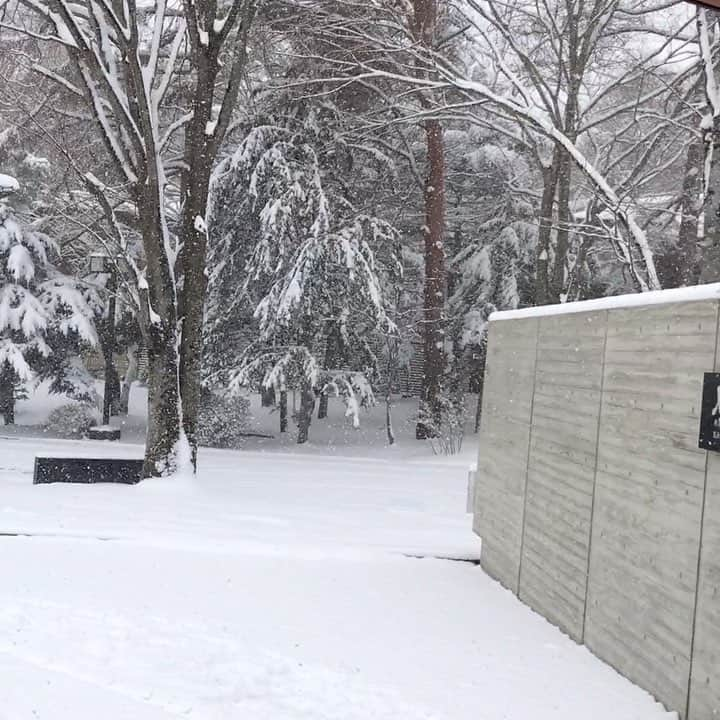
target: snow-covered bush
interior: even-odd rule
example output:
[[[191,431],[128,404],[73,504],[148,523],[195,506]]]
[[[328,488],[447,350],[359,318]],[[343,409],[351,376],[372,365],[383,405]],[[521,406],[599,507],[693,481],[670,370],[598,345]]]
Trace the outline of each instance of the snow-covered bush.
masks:
[[[443,396],[437,401],[438,414],[428,412],[425,405],[421,403],[420,421],[428,430],[428,434],[434,454],[451,455],[458,454],[462,448],[466,415],[466,408],[462,398],[453,399]]]
[[[351,418],[354,427],[358,428],[360,424],[360,409],[372,407],[376,404],[375,397],[370,383],[365,375],[359,372],[328,372],[321,379],[321,391],[342,398],[346,408],[346,417]]]
[[[202,396],[197,429],[198,445],[219,448],[238,448],[241,442],[242,434],[247,429],[249,417],[249,400],[243,396],[222,395],[206,390]]]
[[[55,409],[51,412],[45,427],[48,433],[63,437],[81,438],[86,437],[90,428],[98,423],[99,418],[96,407],[88,403],[69,403]]]

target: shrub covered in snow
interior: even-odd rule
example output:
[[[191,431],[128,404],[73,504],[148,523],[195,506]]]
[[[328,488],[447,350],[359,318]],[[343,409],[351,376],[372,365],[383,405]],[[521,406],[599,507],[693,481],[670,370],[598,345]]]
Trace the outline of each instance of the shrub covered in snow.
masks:
[[[461,451],[464,437],[464,429],[466,417],[466,409],[462,397],[451,398],[441,394],[437,401],[438,412],[434,413],[425,403],[421,404],[419,419],[428,430],[428,434],[434,454],[439,455],[455,455]]]
[[[331,371],[322,376],[320,385],[322,391],[342,398],[346,406],[346,417],[351,418],[354,427],[358,428],[360,424],[360,409],[372,407],[376,404],[375,398],[371,384],[364,373],[359,372]]]
[[[249,417],[249,399],[243,396],[222,395],[205,389],[202,396],[198,422],[197,433],[198,445],[217,448],[236,448],[240,446],[242,434],[247,429]]]
[[[98,423],[99,418],[96,408],[88,403],[70,403],[52,410],[45,427],[49,433],[63,437],[86,437],[90,427]]]

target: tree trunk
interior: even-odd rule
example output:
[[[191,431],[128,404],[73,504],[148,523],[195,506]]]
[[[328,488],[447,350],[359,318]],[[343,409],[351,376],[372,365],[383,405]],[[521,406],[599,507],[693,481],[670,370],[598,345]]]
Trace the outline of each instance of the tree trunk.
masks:
[[[127,350],[128,366],[122,385],[118,405],[118,415],[127,416],[129,412],[129,402],[132,386],[137,379],[139,368],[139,358],[138,360],[139,349],[137,345],[133,345]]]
[[[691,141],[687,148],[680,205],[680,223],[677,240],[674,244],[664,248],[657,258],[657,271],[662,287],[669,288],[693,286],[697,284],[701,271],[700,257],[705,244],[700,236],[702,229],[701,217],[703,210],[703,143],[699,141]]]
[[[700,269],[699,267],[698,222],[701,211],[702,195],[702,166],[703,152],[702,143],[694,140],[688,147],[683,182],[683,188],[681,206],[681,220],[678,235],[675,282],[664,282],[663,286],[667,287],[680,286],[689,286],[697,284]]]
[[[301,395],[300,408],[298,414],[298,430],[297,443],[302,444],[306,443],[308,439],[310,426],[315,403],[315,397],[311,386],[307,383],[302,386]]]
[[[419,418],[416,427],[416,439],[426,439],[432,432],[427,421],[434,425],[439,421],[442,379],[445,367],[445,321],[444,312],[446,289],[445,251],[443,245],[445,225],[445,154],[442,124],[438,119],[429,119],[424,122],[428,171],[424,189],[425,223],[423,231],[425,271],[424,285],[423,338],[423,381],[421,390]],[[438,33],[438,0],[412,0],[410,26],[413,40],[427,49],[434,49]],[[429,100],[421,95],[419,99],[424,108],[429,108]]]
[[[439,420],[440,409],[439,404],[443,374],[445,366],[445,319],[444,315],[446,272],[443,240],[445,220],[445,160],[442,125],[436,120],[428,120],[425,125],[429,170],[425,191],[425,216],[424,239],[425,269],[423,341],[424,360],[420,418],[416,426],[416,439],[425,439],[433,433],[424,418]]]
[[[5,363],[3,368],[0,371],[0,415],[2,415],[5,425],[14,425],[15,421],[15,384],[16,380],[14,371],[8,363]]]
[[[142,231],[147,262],[148,288],[141,291],[140,319],[149,361],[148,394],[148,421],[143,476],[148,477],[173,474],[189,461],[189,451],[181,427],[183,414],[180,394],[177,308],[174,277],[166,249],[167,231],[163,222],[162,190],[154,184],[158,178],[151,175],[138,196],[138,215],[142,222]]]
[[[276,402],[276,395],[274,387],[269,387],[261,386],[261,407],[271,407],[275,406]]]
[[[720,118],[716,118],[715,127],[706,131],[704,141],[706,162],[710,168],[704,200],[704,235],[702,243],[701,268],[699,283],[704,284],[720,280],[720,189],[720,124]]]
[[[104,358],[104,387],[103,410],[103,425],[108,425],[111,417],[114,403],[118,395],[116,385],[118,381],[114,363],[114,355],[116,342],[115,333],[115,324],[117,289],[117,279],[115,271],[111,271],[107,282],[108,304],[108,315],[103,325],[103,331],[101,335],[102,350]]]
[[[386,432],[389,445],[395,445],[395,440],[394,429],[392,423],[392,399],[393,381],[395,377],[395,370],[397,359],[398,342],[392,338],[387,341],[386,389],[385,395],[386,411]]]
[[[190,458],[183,458],[183,440],[181,430],[181,419],[182,413],[180,401],[178,356],[172,331],[159,327],[152,332],[155,336],[149,347],[148,422],[145,457],[143,472],[144,477],[151,477],[172,474]]]
[[[327,418],[328,413],[329,399],[329,395],[327,390],[323,390],[320,396],[318,406],[318,419],[323,419]]]
[[[184,152],[185,171],[182,176],[181,193],[182,202],[181,231],[182,246],[179,263],[182,274],[182,290],[179,316],[181,320],[179,375],[183,430],[190,449],[193,468],[197,467],[197,446],[196,431],[201,399],[204,306],[207,290],[206,260],[208,235],[207,228],[207,207],[213,163],[218,152],[223,130],[218,127],[219,119],[212,123],[215,87],[222,62],[220,58],[221,44],[203,42],[192,29],[191,36],[195,57],[195,82],[192,94],[192,117],[185,131]],[[238,93],[240,68],[244,65],[248,26],[244,24],[235,42],[238,66],[228,80],[226,100]],[[254,3],[245,3],[243,12],[248,25],[254,13]]]
[[[553,303],[563,302],[566,294],[568,253],[570,246],[570,234],[573,222],[570,205],[573,159],[565,149],[556,144],[554,156],[557,171],[555,179],[557,187],[557,211],[558,221],[549,299]],[[568,42],[568,50],[571,75],[565,104],[563,132],[573,144],[577,138],[577,105],[580,86],[579,82],[584,69],[579,66],[578,47],[578,16],[570,15],[570,36]]]
[[[121,383],[119,375],[114,363],[113,363],[110,375],[110,391],[109,395],[110,399],[110,416],[116,416],[119,414],[119,410],[121,393]]]
[[[395,440],[394,431],[392,423],[391,410],[392,406],[391,399],[390,395],[386,395],[386,425],[388,444],[391,446],[395,444]]]
[[[486,363],[486,350],[483,354],[478,372],[477,385],[478,393],[474,427],[474,432],[478,434],[482,415],[482,404],[483,398]]]
[[[394,430],[392,422],[392,400],[389,382],[388,384],[388,388],[385,399],[386,411],[386,429],[388,444],[391,446],[395,444],[395,439]]]
[[[559,148],[556,147],[553,154],[553,160],[551,166],[543,169],[543,189],[540,207],[540,218],[537,247],[535,293],[535,305],[541,305],[549,304],[551,295],[550,282],[550,260],[551,242],[554,225],[554,211],[560,153]]]
[[[287,419],[288,415],[288,395],[287,390],[283,389],[280,392],[280,432],[283,433],[287,432],[287,427],[288,423]]]
[[[207,240],[205,221],[210,173],[209,158],[205,157],[206,166],[198,168],[190,182],[185,196],[182,229],[183,245],[182,256],[183,286],[181,310],[182,328],[180,351],[180,387],[183,415],[183,429],[191,450],[192,463],[196,468],[197,456],[196,428],[200,404],[203,342],[202,336],[205,298],[207,289],[207,277],[205,271]]]
[[[572,220],[570,208],[571,181],[573,161],[567,151],[561,150],[557,181],[558,195],[557,199],[558,209],[558,226],[556,237],[552,275],[550,285],[550,293],[548,299],[550,303],[557,303],[562,302],[566,286],[566,273],[570,234]]]
[[[328,371],[339,368],[344,366],[346,359],[344,355],[339,329],[336,322],[329,321],[326,332],[326,342],[324,362],[324,368]],[[329,393],[327,388],[323,388],[320,397],[318,411],[318,419],[325,419],[328,413],[329,397]]]

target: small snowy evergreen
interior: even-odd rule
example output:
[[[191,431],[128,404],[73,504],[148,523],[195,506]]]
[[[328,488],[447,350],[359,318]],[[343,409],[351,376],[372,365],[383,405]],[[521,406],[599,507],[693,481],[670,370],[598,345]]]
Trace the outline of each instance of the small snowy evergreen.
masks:
[[[37,379],[49,379],[53,390],[77,398],[88,399],[93,394],[92,381],[78,354],[81,344],[96,345],[96,340],[93,305],[98,303],[93,291],[75,279],[60,272],[53,261],[58,257],[58,248],[48,236],[20,223],[14,216],[11,207],[5,202],[0,202],[0,396],[5,422],[12,422],[15,394]]]

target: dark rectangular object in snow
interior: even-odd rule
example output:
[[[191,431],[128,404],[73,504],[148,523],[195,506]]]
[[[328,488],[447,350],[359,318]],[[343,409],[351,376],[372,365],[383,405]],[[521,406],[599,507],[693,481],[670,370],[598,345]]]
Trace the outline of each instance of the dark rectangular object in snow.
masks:
[[[89,484],[96,483],[109,483],[136,484],[142,479],[143,460],[122,459],[58,458],[36,457],[33,484],[43,484],[60,482]]]

